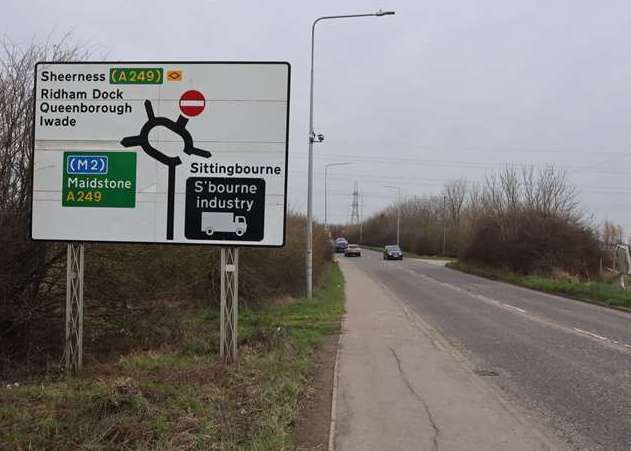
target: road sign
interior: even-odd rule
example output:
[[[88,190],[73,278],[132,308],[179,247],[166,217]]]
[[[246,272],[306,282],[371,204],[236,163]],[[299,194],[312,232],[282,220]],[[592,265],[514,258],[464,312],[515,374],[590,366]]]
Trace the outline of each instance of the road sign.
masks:
[[[196,90],[189,90],[184,93],[180,98],[179,104],[181,112],[185,115],[189,117],[193,117],[197,116],[202,113],[205,107],[205,100],[204,95],[200,92]]]
[[[167,81],[182,81],[182,79],[183,75],[181,70],[170,70],[168,71],[167,72]]]
[[[139,242],[263,246],[283,246],[285,236],[290,66],[286,63],[259,62],[241,63],[118,62],[114,63],[38,63],[36,67],[33,174],[32,237],[37,240]]]

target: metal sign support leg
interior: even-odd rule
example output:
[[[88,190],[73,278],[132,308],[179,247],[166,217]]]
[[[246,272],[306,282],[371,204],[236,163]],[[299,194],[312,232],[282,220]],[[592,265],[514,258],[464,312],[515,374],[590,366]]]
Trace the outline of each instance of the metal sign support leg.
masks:
[[[67,274],[66,297],[65,340],[65,346],[64,353],[66,370],[76,373],[82,368],[83,322],[83,297],[84,275],[84,244],[74,242],[67,245]]]
[[[221,248],[221,282],[220,319],[220,357],[227,363],[235,363],[238,359],[237,336],[238,316],[238,272],[239,248]]]

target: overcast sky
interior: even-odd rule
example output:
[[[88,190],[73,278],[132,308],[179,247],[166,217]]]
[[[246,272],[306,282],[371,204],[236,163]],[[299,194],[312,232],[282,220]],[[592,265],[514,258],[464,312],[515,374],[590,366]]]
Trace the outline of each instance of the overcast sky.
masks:
[[[371,12],[380,8],[397,10],[396,16],[332,21],[318,24],[316,50],[315,128],[327,137],[324,143],[316,145],[315,214],[324,219],[324,163],[352,161],[353,165],[329,170],[329,222],[343,222],[349,218],[354,180],[359,182],[366,216],[392,202],[395,193],[383,185],[400,185],[403,196],[438,193],[446,181],[462,177],[474,181],[508,164],[556,165],[568,170],[586,208],[598,222],[607,218],[624,225],[628,234],[631,230],[631,5],[628,0],[589,1],[585,0],[476,0],[292,1],[186,0],[174,1],[2,0],[1,32],[19,45],[72,31],[76,39],[93,47],[95,56],[115,60],[262,60],[289,61],[292,66],[290,137],[289,202],[294,209],[305,210],[310,28],[312,20],[321,15]]]

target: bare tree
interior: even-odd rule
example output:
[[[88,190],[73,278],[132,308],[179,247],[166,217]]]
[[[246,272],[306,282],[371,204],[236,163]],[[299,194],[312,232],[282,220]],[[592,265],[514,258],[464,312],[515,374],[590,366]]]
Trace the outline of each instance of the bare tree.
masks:
[[[610,248],[614,247],[618,244],[624,244],[624,236],[625,236],[623,227],[614,223],[610,221],[605,221],[602,226],[601,231],[601,239],[606,246]]]
[[[456,255],[477,246],[473,251],[478,259],[488,258],[488,262],[508,261],[516,265],[522,260],[527,263],[523,268],[539,265],[565,265],[589,275],[593,269],[594,255],[598,254],[594,231],[580,211],[576,191],[568,179],[567,173],[552,166],[537,169],[533,166],[520,167],[509,166],[499,171],[488,175],[483,183],[468,183],[464,178],[448,182],[440,195],[413,196],[401,203],[401,243],[404,248],[422,254],[436,254],[442,251],[443,236],[446,238],[448,254]],[[392,239],[394,222],[390,218],[394,216],[396,204],[370,217],[365,223],[370,230],[369,244],[384,244]],[[619,239],[624,233],[612,227],[606,231],[612,239]]]
[[[23,48],[13,43],[6,38],[0,39],[0,211],[4,214],[24,214],[30,199],[30,173],[33,142],[31,134],[34,113],[33,109],[34,67],[38,61],[65,61],[86,59],[88,52],[68,43],[68,35],[58,43],[32,44],[28,48]]]
[[[522,169],[522,182],[524,189],[524,197],[525,203],[524,207],[541,214],[548,216],[559,216],[568,219],[576,219],[578,215],[578,203],[576,190],[574,186],[569,183],[566,171],[558,169],[553,166],[548,166],[536,172],[533,167],[527,167]]]
[[[54,307],[51,298],[45,295],[53,289],[58,280],[49,268],[62,258],[58,248],[41,243],[30,242],[28,235],[30,211],[32,156],[32,127],[34,116],[34,68],[37,61],[62,61],[84,59],[88,53],[77,46],[70,45],[68,35],[56,43],[32,44],[23,48],[4,38],[0,38],[0,247],[2,251],[0,255],[0,342],[16,344],[20,354],[27,358],[32,350],[31,336],[38,331],[31,327],[34,318],[47,316]],[[17,348],[6,345],[2,350],[2,363],[6,362]]]
[[[446,198],[447,208],[448,208],[451,222],[454,226],[460,224],[462,214],[465,203],[465,200],[467,192],[467,182],[463,179],[459,179],[447,183],[444,190],[444,194]]]
[[[517,168],[507,166],[504,170],[500,171],[498,175],[501,189],[501,197],[503,198],[504,212],[514,213],[521,207],[522,191],[522,187]]]

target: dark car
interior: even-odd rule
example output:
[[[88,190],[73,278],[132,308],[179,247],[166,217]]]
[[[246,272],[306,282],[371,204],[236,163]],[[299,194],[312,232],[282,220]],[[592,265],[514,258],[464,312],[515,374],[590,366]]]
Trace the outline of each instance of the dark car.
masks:
[[[335,239],[335,252],[338,253],[344,253],[346,249],[348,246],[348,242],[345,238],[341,237]]]
[[[402,260],[403,258],[403,253],[399,246],[397,245],[388,245],[384,247],[383,255],[383,259],[386,260]]]

